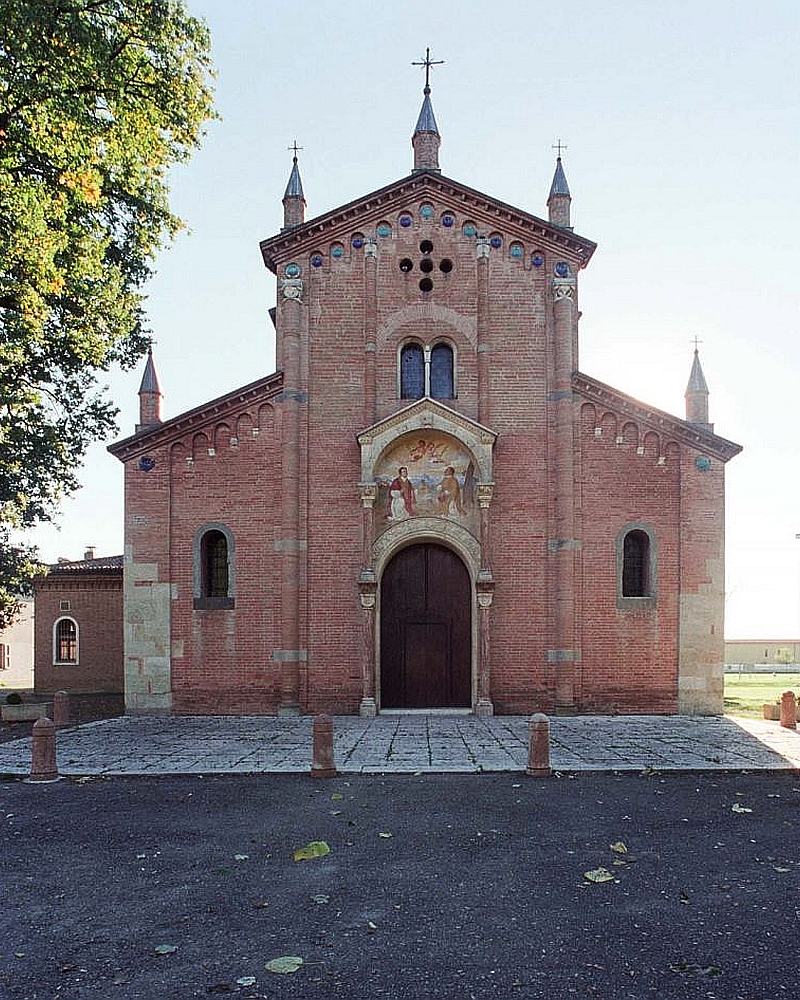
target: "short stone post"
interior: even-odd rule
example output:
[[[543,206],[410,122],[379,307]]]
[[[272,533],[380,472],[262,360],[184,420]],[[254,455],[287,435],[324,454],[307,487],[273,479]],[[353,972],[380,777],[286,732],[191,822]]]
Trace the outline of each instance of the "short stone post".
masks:
[[[46,718],[42,718],[34,723],[32,733],[32,760],[29,781],[54,781],[58,779],[58,773],[56,759],[55,727],[53,722]]]
[[[546,715],[538,713],[532,716],[529,721],[529,757],[526,772],[529,776],[542,777],[549,777],[552,773],[550,758],[550,722]]]
[[[62,690],[55,693],[53,703],[53,720],[54,724],[57,728],[65,726],[69,723],[69,694]]]
[[[321,714],[314,717],[313,724],[313,747],[311,771],[311,777],[327,778],[336,776],[337,772],[335,767],[333,747],[333,718],[326,714]]]
[[[790,691],[785,691],[781,697],[780,725],[786,728],[793,729],[797,729],[796,714],[796,698],[794,692]]]

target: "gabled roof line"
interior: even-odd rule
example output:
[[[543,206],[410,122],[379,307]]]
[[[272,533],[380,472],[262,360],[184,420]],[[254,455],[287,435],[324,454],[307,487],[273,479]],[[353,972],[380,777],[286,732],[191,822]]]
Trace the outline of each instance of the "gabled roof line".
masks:
[[[173,417],[159,424],[150,426],[138,433],[113,443],[106,450],[123,462],[150,449],[181,438],[194,425],[199,430],[204,424],[237,406],[247,403],[262,396],[266,399],[273,398],[279,394],[283,384],[283,373],[279,371],[248,384]]]
[[[581,372],[574,372],[572,378],[573,389],[581,396],[592,402],[598,403],[635,418],[648,427],[663,434],[668,433],[683,443],[726,462],[742,451],[742,446],[659,409],[645,404],[610,386]]]
[[[300,226],[261,241],[260,246],[265,265],[274,273],[277,269],[276,253],[280,247],[288,249],[307,242],[311,243],[327,230],[357,213],[362,214],[374,210],[377,221],[386,200],[392,196],[402,197],[405,191],[412,192],[421,188],[433,188],[464,201],[471,201],[476,210],[490,212],[506,219],[510,224],[520,226],[565,247],[582,260],[581,267],[587,264],[597,246],[594,242],[555,225],[544,219],[474,189],[434,171],[423,170],[404,177],[370,193],[305,222]]]

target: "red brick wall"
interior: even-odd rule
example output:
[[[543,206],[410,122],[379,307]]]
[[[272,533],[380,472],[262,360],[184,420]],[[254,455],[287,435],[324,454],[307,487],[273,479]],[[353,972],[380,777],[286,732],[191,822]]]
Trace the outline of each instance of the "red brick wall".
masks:
[[[695,493],[682,493],[681,464],[688,450],[618,414],[572,401],[573,426],[561,420],[559,431],[574,462],[570,497],[559,496],[555,483],[565,480],[555,439],[555,328],[552,285],[554,263],[566,257],[546,249],[544,267],[532,268],[530,255],[541,248],[533,238],[523,244],[523,258],[511,258],[509,234],[488,259],[489,309],[479,330],[476,240],[461,233],[470,214],[456,211],[452,229],[439,224],[443,204],[430,222],[419,222],[418,205],[407,205],[415,225],[398,227],[398,210],[327,238],[316,247],[325,265],[313,269],[308,251],[286,250],[276,263],[279,276],[290,261],[302,265],[303,299],[287,306],[299,319],[300,350],[292,353],[293,391],[308,394],[300,400],[299,537],[283,539],[281,497],[282,408],[279,399],[260,410],[221,410],[217,423],[204,416],[181,441],[153,453],[157,466],[146,474],[128,463],[127,535],[134,563],[157,563],[159,580],[175,587],[171,605],[173,710],[179,712],[274,712],[279,705],[282,545],[301,547],[299,632],[301,700],[306,711],[356,712],[361,698],[365,619],[356,587],[363,560],[359,431],[409,404],[397,395],[397,348],[410,337],[429,345],[445,337],[457,351],[458,395],[446,404],[497,431],[490,524],[495,591],[491,614],[492,697],[496,712],[553,711],[566,675],[581,711],[670,712],[677,706],[680,573],[703,576],[678,541]],[[203,611],[193,609],[192,542],[200,525],[221,522],[234,534],[236,553],[235,609]],[[618,600],[616,542],[625,525],[645,523],[653,536],[658,561],[655,598],[637,603]],[[557,662],[566,637],[554,618],[554,544],[573,569],[575,662]],[[577,363],[577,302],[560,329],[561,381]],[[391,225],[391,236],[377,238],[377,261],[351,245],[354,232],[373,233],[381,220]],[[721,503],[720,483],[711,475],[701,484],[709,517]],[[374,358],[376,413],[366,414],[366,378]],[[433,292],[422,295],[420,261],[432,259]],[[478,380],[478,341],[487,351],[490,377],[482,387]],[[367,302],[368,275],[374,266],[378,276],[375,315]],[[278,358],[286,358],[279,334],[287,304],[278,290]],[[560,524],[570,524],[572,539],[555,537]],[[698,558],[708,558],[719,538],[714,536]],[[444,257],[454,262],[447,276],[437,266]],[[430,256],[418,249],[423,238],[434,243]],[[407,274],[398,267],[405,256],[414,264]],[[343,246],[341,258],[330,254],[332,242]]]
[[[36,586],[35,607],[35,689],[37,694],[46,695],[62,689],[72,693],[121,693],[123,689],[123,620],[121,571],[102,573],[95,572],[88,574],[52,574],[42,579]],[[53,626],[60,617],[70,617],[77,623],[79,631],[79,661],[78,665],[54,664]],[[70,610],[60,610],[61,601],[69,601]]]

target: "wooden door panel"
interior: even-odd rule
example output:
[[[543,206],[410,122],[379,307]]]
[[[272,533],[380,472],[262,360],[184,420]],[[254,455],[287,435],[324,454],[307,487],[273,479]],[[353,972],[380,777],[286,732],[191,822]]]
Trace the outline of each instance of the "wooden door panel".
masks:
[[[466,567],[452,551],[434,544],[409,546],[400,552],[386,568],[381,585],[381,705],[386,708],[424,708],[469,707],[471,703],[471,586]]]

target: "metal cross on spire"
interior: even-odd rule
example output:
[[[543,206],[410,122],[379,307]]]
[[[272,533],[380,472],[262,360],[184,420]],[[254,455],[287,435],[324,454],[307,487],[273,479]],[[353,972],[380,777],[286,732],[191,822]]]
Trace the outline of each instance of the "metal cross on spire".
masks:
[[[550,147],[557,151],[557,155],[560,160],[562,151],[567,149],[568,147],[562,143],[563,142],[559,139]]]
[[[297,153],[299,150],[303,150],[304,147],[298,145],[295,138],[292,145],[286,148],[290,151],[293,151],[294,157],[294,161],[297,162]]]
[[[698,339],[697,335],[695,335],[693,339],[695,353],[699,352],[698,351],[698,345],[702,343],[702,340]]]
[[[429,74],[431,66],[444,64],[444,60],[431,60],[429,47],[426,47],[426,51],[425,58],[420,61],[412,61],[411,65],[418,66],[424,66],[426,71],[426,75],[424,92],[427,96],[430,92]]]

